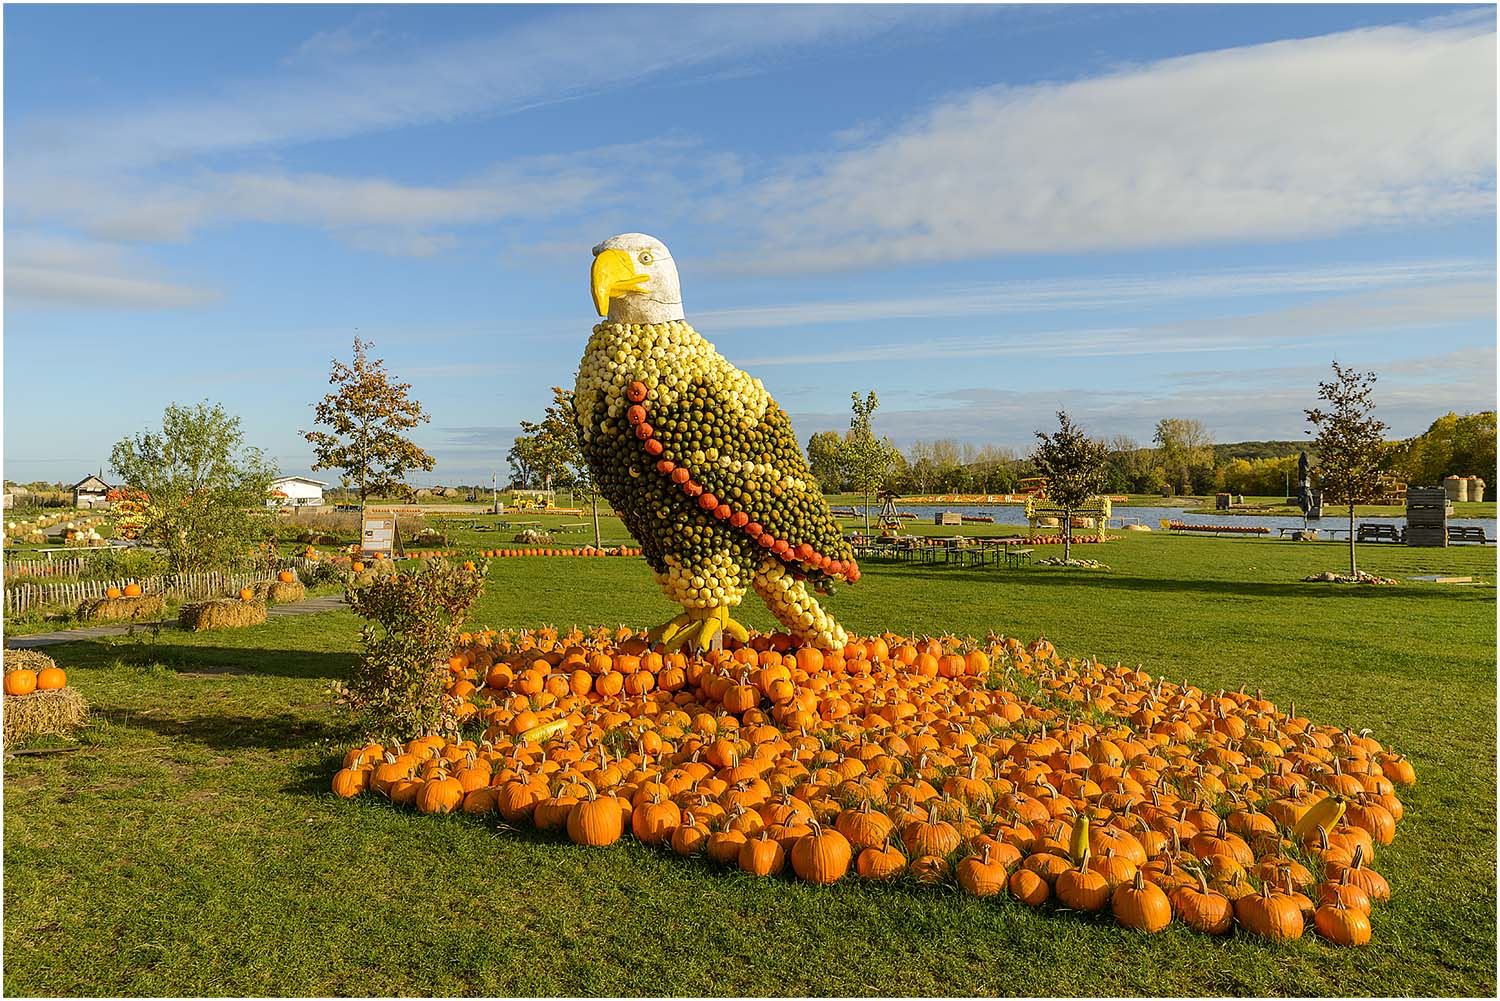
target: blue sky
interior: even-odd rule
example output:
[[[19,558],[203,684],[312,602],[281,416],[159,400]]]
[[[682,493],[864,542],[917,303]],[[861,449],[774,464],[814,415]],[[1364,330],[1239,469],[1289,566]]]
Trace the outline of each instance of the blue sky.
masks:
[[[1198,417],[1219,441],[1297,437],[1331,359],[1380,372],[1378,410],[1398,436],[1420,432],[1438,414],[1495,407],[1495,8],[1442,6],[749,7],[9,6],[4,9],[5,187],[4,475],[72,481],[105,463],[114,440],[157,422],[167,402],[222,401],[287,473],[306,473],[312,456],[297,432],[358,332],[433,414],[416,436],[439,462],[419,483],[477,481],[500,470],[519,420],[538,417],[553,384],[570,385],[593,319],[586,285],[592,244],[616,232],[647,231],[673,248],[689,320],[728,357],[763,379],[801,435],[847,425],[850,391],[878,391],[877,429],[901,444],[944,437],[1025,449],[1063,407],[1095,434],[1147,440],[1160,417]]]

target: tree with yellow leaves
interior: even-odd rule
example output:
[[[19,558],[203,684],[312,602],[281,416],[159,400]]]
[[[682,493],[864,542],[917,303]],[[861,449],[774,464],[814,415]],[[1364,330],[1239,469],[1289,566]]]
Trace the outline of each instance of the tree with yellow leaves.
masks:
[[[366,352],[375,345],[355,337],[353,364],[347,365],[334,358],[329,383],[339,388],[316,403],[315,422],[331,430],[300,431],[313,448],[317,460],[311,469],[341,469],[357,487],[362,504],[371,493],[383,493],[403,483],[408,470],[433,470],[435,459],[402,433],[431,419],[419,402],[409,397],[411,384],[394,382],[379,358],[371,359]]]

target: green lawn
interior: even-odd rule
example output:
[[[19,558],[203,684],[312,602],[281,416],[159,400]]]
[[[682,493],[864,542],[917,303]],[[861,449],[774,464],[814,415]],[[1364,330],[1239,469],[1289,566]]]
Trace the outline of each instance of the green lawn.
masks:
[[[1207,687],[1247,685],[1318,720],[1364,727],[1412,757],[1419,774],[1395,843],[1379,855],[1395,899],[1376,908],[1372,946],[1339,952],[1310,938],[1279,948],[1242,937],[1211,941],[1177,928],[1146,939],[1109,923],[964,897],[949,889],[842,884],[827,890],[727,873],[630,844],[589,851],[465,817],[417,817],[371,801],[338,801],[326,792],[340,742],[325,686],[355,664],[358,622],[346,611],[280,620],[239,632],[71,644],[52,651],[101,714],[75,753],[16,758],[5,763],[4,987],[7,994],[1039,994],[1495,994],[1496,550],[1360,546],[1364,569],[1397,577],[1432,571],[1474,575],[1482,584],[1354,588],[1296,582],[1347,558],[1342,544],[1150,536],[1084,548],[1112,572],[866,564],[860,585],[841,590],[829,603],[852,629],[1047,635],[1064,653],[1122,660]],[[672,614],[639,559],[495,560],[477,621],[492,625],[654,623]],[[751,597],[740,617],[764,628],[771,620]]]

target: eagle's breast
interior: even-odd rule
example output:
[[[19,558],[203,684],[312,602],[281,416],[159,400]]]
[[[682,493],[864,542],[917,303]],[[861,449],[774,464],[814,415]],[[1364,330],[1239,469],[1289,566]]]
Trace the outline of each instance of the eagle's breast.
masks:
[[[596,324],[579,368],[575,402],[585,439],[624,434],[624,414],[631,404],[625,395],[630,384],[638,381],[647,387],[646,409],[671,406],[696,383],[718,388],[727,412],[714,415],[718,421],[736,423],[747,429],[758,425],[773,402],[761,383],[733,366],[684,320],[658,324],[625,324],[607,321]]]

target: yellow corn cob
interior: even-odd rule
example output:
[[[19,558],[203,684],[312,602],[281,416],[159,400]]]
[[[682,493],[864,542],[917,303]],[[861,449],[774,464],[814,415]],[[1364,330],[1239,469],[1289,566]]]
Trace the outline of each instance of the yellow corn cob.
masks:
[[[1311,807],[1294,826],[1293,833],[1297,839],[1305,838],[1321,827],[1330,832],[1342,817],[1346,808],[1346,801],[1343,796],[1334,794],[1326,797]]]
[[[567,725],[567,719],[560,719],[549,723],[541,724],[523,731],[519,736],[521,743],[528,743],[545,741],[566,729]]]

